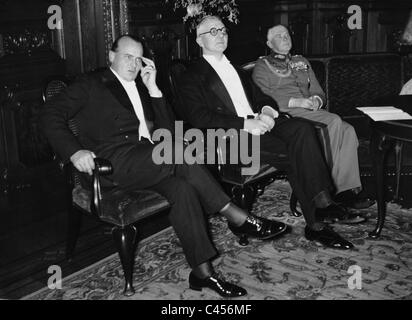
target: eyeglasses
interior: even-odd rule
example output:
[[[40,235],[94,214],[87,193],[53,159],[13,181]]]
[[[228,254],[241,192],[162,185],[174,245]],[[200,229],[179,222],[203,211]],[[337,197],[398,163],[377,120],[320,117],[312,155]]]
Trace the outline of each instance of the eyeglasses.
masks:
[[[216,36],[220,30],[222,34],[223,35],[227,35],[228,33],[228,29],[226,27],[218,28],[214,28],[214,27],[209,30],[209,31],[198,34],[200,35],[198,36],[210,33],[212,36]]]

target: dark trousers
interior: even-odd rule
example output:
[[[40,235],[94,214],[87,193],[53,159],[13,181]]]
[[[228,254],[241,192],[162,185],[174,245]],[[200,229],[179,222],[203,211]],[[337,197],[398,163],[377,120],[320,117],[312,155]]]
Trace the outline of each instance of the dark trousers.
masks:
[[[159,183],[149,188],[158,192],[171,202],[172,206],[169,216],[170,221],[180,241],[190,266],[194,267],[214,257],[217,253],[209,237],[207,226],[207,221],[203,212],[210,214],[217,212],[230,202],[230,199],[224,192],[207,170],[203,166],[194,164],[190,165],[182,164],[184,165],[175,165],[175,170],[170,176],[166,177]]]
[[[179,239],[188,262],[192,268],[211,259],[217,252],[209,236],[205,213],[210,214],[220,211],[230,200],[216,181],[206,168],[201,165],[173,164],[154,164],[152,158],[153,144],[148,142],[144,144],[137,144],[134,148],[130,148],[123,152],[124,157],[115,159],[114,168],[113,180],[121,186],[134,187],[141,189],[151,189],[165,197],[171,204],[169,219]]]
[[[306,223],[310,226],[316,221],[315,216],[316,207],[314,198],[322,192],[330,192],[333,188],[333,184],[331,179],[329,170],[326,164],[317,134],[315,128],[307,120],[282,118],[276,119],[275,127],[271,131],[265,134],[260,138],[261,162],[272,163],[276,168],[276,160],[270,153],[286,153],[288,156],[288,179],[300,203]]]

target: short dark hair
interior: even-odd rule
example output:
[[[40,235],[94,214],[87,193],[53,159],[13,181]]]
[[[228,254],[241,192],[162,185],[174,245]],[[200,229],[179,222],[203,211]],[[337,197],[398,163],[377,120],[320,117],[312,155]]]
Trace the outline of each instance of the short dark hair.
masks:
[[[138,37],[137,37],[130,35],[125,34],[120,36],[116,39],[115,40],[112,45],[111,50],[115,52],[118,48],[119,41],[124,38],[128,38],[133,40],[139,43],[144,47],[143,40]]]

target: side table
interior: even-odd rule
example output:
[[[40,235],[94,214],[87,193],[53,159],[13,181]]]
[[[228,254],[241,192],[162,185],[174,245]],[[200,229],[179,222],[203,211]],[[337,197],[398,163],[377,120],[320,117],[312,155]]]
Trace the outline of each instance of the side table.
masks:
[[[368,234],[370,237],[375,238],[379,237],[384,224],[386,213],[386,205],[384,195],[385,188],[384,179],[385,160],[388,152],[391,148],[395,146],[396,178],[396,188],[395,199],[399,194],[399,185],[402,162],[402,148],[404,143],[412,143],[412,120],[393,120],[389,121],[371,121],[372,133],[370,149],[373,157],[377,184],[377,201],[378,213],[377,224],[374,230]]]

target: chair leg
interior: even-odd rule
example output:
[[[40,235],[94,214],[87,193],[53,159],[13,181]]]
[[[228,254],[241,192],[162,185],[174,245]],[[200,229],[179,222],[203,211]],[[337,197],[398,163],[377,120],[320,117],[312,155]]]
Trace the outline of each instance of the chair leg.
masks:
[[[123,293],[125,296],[129,296],[134,295],[135,291],[133,287],[133,269],[135,245],[137,233],[137,229],[132,225],[129,225],[122,228],[120,227],[113,227],[112,233],[120,258],[124,273],[125,277],[125,288]]]
[[[71,261],[73,257],[74,251],[80,231],[82,222],[82,218],[83,214],[78,210],[71,205],[68,211],[67,230],[66,248],[65,253],[67,261]]]
[[[396,170],[396,189],[395,193],[394,200],[397,201],[401,200],[399,194],[400,182],[402,163],[402,157],[403,141],[397,141],[395,147]]]
[[[248,185],[240,186],[236,185],[232,187],[231,192],[233,200],[234,203],[238,206],[250,212],[252,209],[253,204],[256,197],[257,191],[254,185]]]
[[[293,191],[290,198],[290,205],[291,215],[298,217],[302,216],[302,213],[298,210],[297,209],[297,204],[298,200],[296,195]]]

